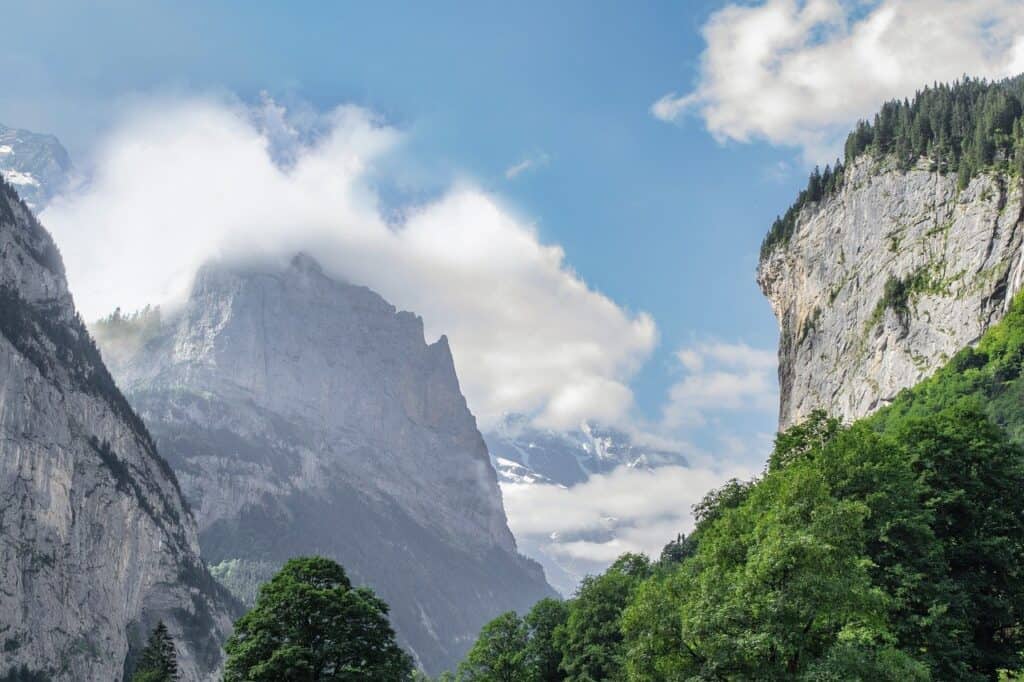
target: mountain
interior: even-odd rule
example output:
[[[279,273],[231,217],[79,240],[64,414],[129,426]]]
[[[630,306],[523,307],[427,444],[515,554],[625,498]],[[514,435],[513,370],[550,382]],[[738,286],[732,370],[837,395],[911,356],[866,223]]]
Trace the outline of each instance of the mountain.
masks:
[[[650,447],[637,443],[631,435],[621,430],[585,422],[576,429],[561,431],[533,427],[525,415],[510,414],[484,436],[494,463],[502,482],[515,483],[552,483],[569,486],[585,481],[593,474],[609,473],[621,466],[651,469],[666,465],[687,466],[686,458],[679,452],[661,448]]]
[[[484,442],[460,390],[446,337],[427,345],[420,317],[398,311],[370,289],[329,279],[312,258],[299,254],[286,267],[209,264],[200,270],[184,308],[164,317],[154,309],[129,317],[115,315],[94,327],[106,357],[173,467],[198,519],[203,556],[239,597],[251,601],[257,585],[292,556],[317,553],[339,560],[356,582],[369,585],[392,606],[392,619],[400,639],[429,673],[452,667],[461,659],[482,623],[509,609],[525,610],[538,599],[553,594],[539,565],[520,555],[506,521],[496,477]]]
[[[57,138],[51,135],[39,134],[24,130],[10,128],[0,125],[0,175],[15,189],[31,210],[38,213],[44,209],[52,197],[67,185],[72,169],[72,165],[68,154]]]
[[[530,485],[553,485],[569,487],[586,482],[592,475],[607,474],[620,467],[651,469],[666,466],[688,466],[685,456],[678,451],[648,446],[638,442],[632,435],[622,430],[585,422],[577,428],[566,431],[537,428],[525,415],[511,414],[483,435],[502,486]],[[578,558],[560,550],[560,545],[575,542],[607,542],[614,539],[620,523],[618,519],[608,518],[601,529],[576,532],[572,534],[556,533],[546,536],[521,535],[517,538],[521,551],[542,564],[549,582],[563,595],[568,596],[574,593],[583,577],[603,571],[607,563]]]
[[[1024,156],[1020,101],[1014,93],[1023,85],[1019,79],[999,84],[972,81],[925,91],[910,105],[888,104],[872,126],[862,123],[850,138],[846,163],[831,192],[816,191],[813,199],[796,203],[786,230],[774,229],[763,249],[757,279],[779,322],[780,423],[783,428],[801,420],[818,407],[850,422],[892,402],[900,391],[918,383],[965,346],[976,343],[986,329],[1003,318],[1024,277],[1024,202],[1018,165]],[[966,131],[962,140],[942,129],[956,114]],[[888,110],[897,112],[888,118],[919,121],[906,132],[885,123]],[[921,131],[939,130],[932,140]]]
[[[51,238],[8,182],[0,180],[0,494],[4,501],[0,513],[0,677],[17,671],[49,680],[120,680],[158,620],[164,621],[176,643],[184,681],[212,680],[221,662],[221,644],[230,630],[233,600],[219,588],[200,560],[196,527],[170,468],[158,453],[144,425],[118,390],[76,312],[67,286],[61,257]]]

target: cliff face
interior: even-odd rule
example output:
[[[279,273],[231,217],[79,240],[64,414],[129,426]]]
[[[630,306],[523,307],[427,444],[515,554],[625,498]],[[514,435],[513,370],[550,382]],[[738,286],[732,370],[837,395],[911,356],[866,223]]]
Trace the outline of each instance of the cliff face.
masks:
[[[835,194],[802,210],[792,239],[763,255],[756,277],[779,322],[780,427],[787,427],[819,407],[851,421],[891,402],[898,392],[927,376],[958,350],[977,341],[983,331],[1002,317],[1022,282],[1022,196],[1020,179],[992,172],[975,177],[964,190],[958,190],[955,174],[940,175],[922,164],[906,172],[863,156],[847,167],[844,186]]]
[[[184,680],[212,679],[221,662],[220,645],[231,628],[223,594],[200,561],[196,529],[168,465],[159,457],[144,426],[115,386],[77,315],[67,288],[61,258],[51,239],[8,185],[0,181],[0,498],[0,676],[23,668],[52,680],[119,680],[156,622],[163,619],[174,637]]]
[[[339,559],[357,582],[370,585],[392,606],[392,620],[402,642],[431,673],[454,665],[468,648],[482,624],[502,611],[525,608],[550,592],[539,566],[519,555],[506,522],[496,478],[487,449],[462,396],[446,338],[426,345],[421,318],[394,308],[371,290],[331,280],[311,258],[299,255],[284,270],[207,265],[198,274],[188,303],[170,319],[156,320],[154,312],[123,323],[109,322],[96,327],[107,358],[174,468],[198,518],[203,555],[242,599],[252,599],[257,585],[291,556],[316,553]]]

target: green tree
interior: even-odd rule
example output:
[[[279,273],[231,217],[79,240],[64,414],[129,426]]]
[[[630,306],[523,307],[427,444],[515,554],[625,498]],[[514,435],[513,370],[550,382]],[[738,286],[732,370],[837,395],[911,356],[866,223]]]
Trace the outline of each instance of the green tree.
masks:
[[[1024,452],[1009,441],[1005,433],[988,419],[980,402],[969,397],[930,417],[910,419],[895,428],[908,449],[924,490],[921,502],[931,513],[934,534],[941,544],[946,574],[940,577],[946,582],[949,597],[945,622],[954,640],[938,663],[939,672],[946,678],[990,680],[1002,669],[1017,669],[1023,664],[1020,652],[1024,645],[1021,623],[1024,612],[1024,510],[1020,503],[1020,492],[1024,487]]]
[[[623,611],[629,604],[637,586],[651,574],[650,561],[642,555],[626,554],[619,558],[603,575],[585,577],[569,607],[567,621],[555,633],[562,655],[562,667],[568,682],[582,682],[613,681],[625,679],[625,652],[620,620]]]
[[[160,621],[151,634],[141,655],[139,663],[132,677],[132,682],[176,682],[179,678],[175,647],[172,639],[164,623]]]
[[[514,612],[509,611],[499,616],[486,624],[482,629],[475,644],[459,667],[457,678],[460,682],[529,682],[533,680],[531,665],[527,651],[528,637],[527,627],[523,620]]]
[[[565,601],[551,598],[545,598],[535,604],[524,619],[528,634],[527,653],[533,673],[532,679],[538,682],[560,682],[566,678],[561,668],[561,652],[556,643],[556,633],[568,620],[569,608]]]
[[[886,442],[863,426],[847,431],[821,415],[779,437],[782,454],[759,483],[743,488],[731,484],[707,497],[701,508],[700,540],[695,554],[670,573],[659,575],[641,587],[623,617],[629,677],[634,680],[721,679],[782,679],[811,675],[813,679],[920,679],[927,670],[895,647],[895,636],[888,621],[890,598],[874,581],[874,565],[869,557],[875,513],[890,522],[903,513],[899,505],[914,506],[913,473],[900,457],[893,458]],[[844,675],[856,669],[861,677]]]
[[[353,588],[342,567],[331,560],[319,557],[291,559],[269,582],[262,586],[253,609],[237,621],[234,632],[226,644],[225,682],[308,682],[362,680],[406,680],[412,675],[411,658],[398,647],[387,617],[389,607],[366,588]]]

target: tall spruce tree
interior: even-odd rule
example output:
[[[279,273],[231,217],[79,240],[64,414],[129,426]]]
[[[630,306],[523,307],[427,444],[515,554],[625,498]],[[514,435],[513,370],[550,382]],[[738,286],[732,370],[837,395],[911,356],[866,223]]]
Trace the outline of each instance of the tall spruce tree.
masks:
[[[144,649],[138,666],[132,678],[132,682],[175,682],[180,679],[178,669],[174,644],[165,624],[161,620],[152,632]]]

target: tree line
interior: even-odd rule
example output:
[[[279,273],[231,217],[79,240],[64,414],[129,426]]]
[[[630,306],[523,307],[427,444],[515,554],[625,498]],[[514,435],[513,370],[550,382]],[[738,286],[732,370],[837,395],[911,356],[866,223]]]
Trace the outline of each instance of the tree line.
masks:
[[[1024,506],[1019,502],[1024,478],[1024,298],[1018,297],[1004,321],[990,328],[975,347],[964,349],[930,379],[902,393],[889,408],[848,426],[821,412],[779,434],[764,472],[754,481],[732,481],[711,492],[694,508],[695,530],[668,543],[657,560],[627,554],[601,575],[585,579],[574,597],[556,607],[542,607],[558,624],[538,629],[536,615],[505,614],[483,628],[477,643],[452,678],[462,682],[547,682],[719,680],[974,680],[1017,679],[1024,662]]]
[[[695,530],[670,541],[656,560],[627,553],[602,574],[585,578],[572,599],[539,601],[527,614],[505,613],[484,626],[463,663],[439,679],[462,682],[556,682],[718,680],[843,680],[884,681],[1008,679],[1024,666],[1024,506],[1020,502],[1024,470],[1024,295],[1017,297],[1005,318],[925,381],[901,393],[890,406],[849,426],[820,412],[779,434],[763,473],[753,481],[731,481],[707,494],[694,508]],[[240,619],[226,647],[225,681],[426,680],[398,645],[387,618],[388,606],[368,589],[353,587],[341,566],[325,558],[294,559],[261,588],[254,609]],[[164,627],[157,626],[133,679],[137,682],[166,682],[177,679],[173,645]]]
[[[788,243],[796,227],[796,220],[803,208],[826,199],[843,187],[846,168],[863,154],[878,159],[892,159],[898,168],[908,171],[924,158],[932,169],[943,174],[956,173],[960,189],[964,188],[973,177],[986,170],[997,170],[1024,176],[1024,75],[1010,79],[994,81],[966,77],[951,84],[934,84],[916,93],[913,99],[894,99],[884,104],[871,120],[860,120],[845,141],[844,160],[811,172],[806,187],[788,210],[774,221],[761,246],[762,259],[777,246]]]

